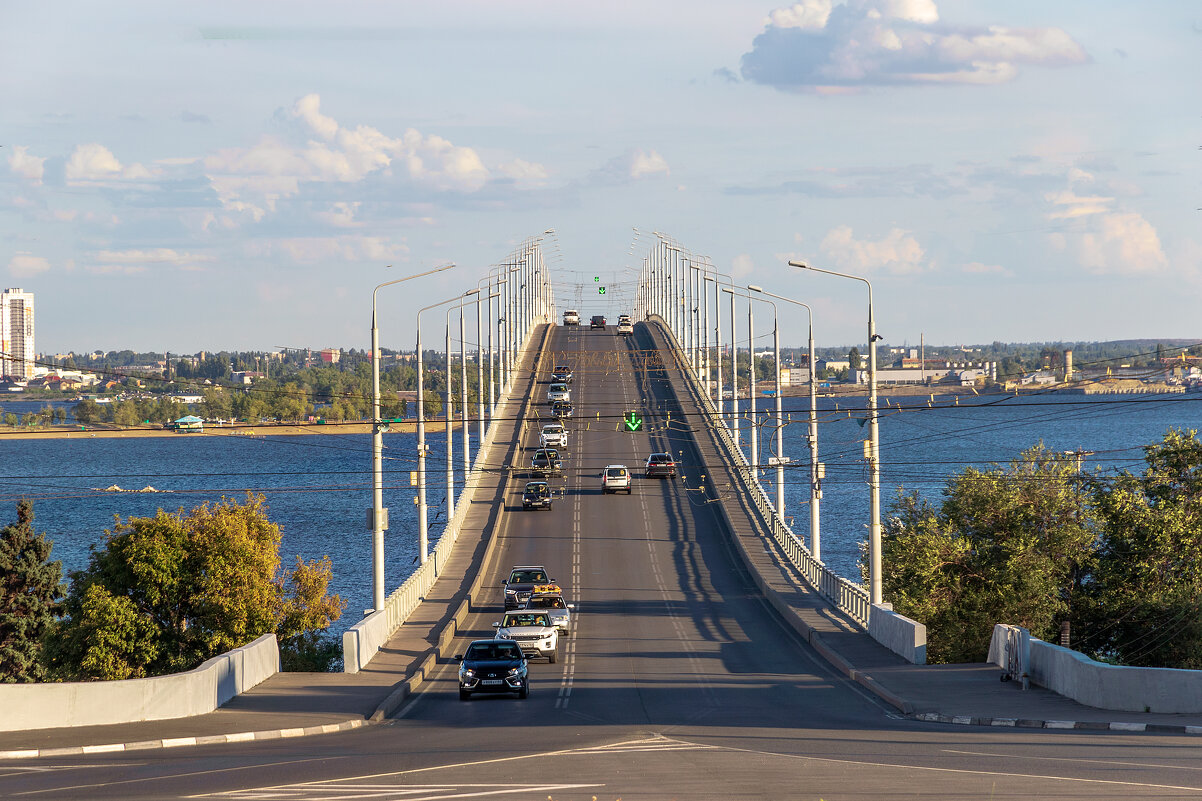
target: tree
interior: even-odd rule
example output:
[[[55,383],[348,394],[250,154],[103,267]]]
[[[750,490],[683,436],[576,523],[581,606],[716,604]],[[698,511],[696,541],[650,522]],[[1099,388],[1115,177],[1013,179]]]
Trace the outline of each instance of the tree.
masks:
[[[1195,431],[1172,430],[1159,443],[1145,447],[1145,469],[1140,476],[1124,472],[1110,482],[1096,482],[1092,491],[1103,522],[1097,567],[1090,588],[1087,622],[1081,632],[1083,647],[1099,657],[1133,665],[1202,669],[1202,445]]]
[[[926,624],[929,662],[983,661],[994,622],[1022,625],[1044,640],[1056,634],[1061,620],[1069,619],[1091,569],[1096,528],[1088,493],[1080,492],[1075,459],[1037,445],[1006,466],[983,471],[970,468],[947,480],[942,504],[937,510],[913,495],[899,495],[883,534],[883,593],[897,611]]]
[[[29,682],[42,680],[44,673],[40,659],[42,638],[54,622],[54,615],[65,588],[61,583],[62,567],[59,561],[50,561],[52,542],[42,534],[36,534],[32,525],[34,517],[32,501],[22,499],[17,506],[17,522],[0,529],[0,682]]]
[[[861,369],[862,363],[862,357],[857,347],[853,346],[850,350],[848,354],[849,370],[856,370]]]
[[[87,569],[73,573],[65,606],[67,616],[60,626],[50,655],[53,669],[63,677],[117,679],[166,674],[189,669],[211,657],[247,643],[268,632],[278,631],[288,644],[302,642],[305,634],[326,629],[340,614],[344,604],[338,596],[328,596],[329,561],[301,563],[291,570],[280,572],[280,528],[267,519],[263,496],[248,496],[243,505],[224,499],[219,503],[171,513],[160,511],[153,517],[118,520],[103,549],[93,552]]]

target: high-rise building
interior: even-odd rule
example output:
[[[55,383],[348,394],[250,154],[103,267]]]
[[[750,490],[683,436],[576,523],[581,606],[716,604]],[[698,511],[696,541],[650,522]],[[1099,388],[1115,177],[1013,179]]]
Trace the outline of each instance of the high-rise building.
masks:
[[[9,288],[0,293],[0,375],[24,379],[33,378],[35,364],[34,329],[34,295],[19,288]]]

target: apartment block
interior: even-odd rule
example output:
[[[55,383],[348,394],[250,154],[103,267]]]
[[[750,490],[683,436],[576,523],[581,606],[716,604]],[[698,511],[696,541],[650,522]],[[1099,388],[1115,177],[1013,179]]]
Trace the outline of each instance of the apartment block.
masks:
[[[0,375],[27,380],[33,377],[35,364],[34,327],[34,295],[19,288],[9,288],[0,293]]]

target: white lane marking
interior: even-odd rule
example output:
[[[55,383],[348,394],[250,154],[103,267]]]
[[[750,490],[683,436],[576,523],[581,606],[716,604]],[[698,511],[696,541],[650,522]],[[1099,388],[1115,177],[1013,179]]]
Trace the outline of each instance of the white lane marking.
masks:
[[[260,770],[265,768],[300,764],[312,762],[327,762],[327,757],[274,762],[227,768],[215,768],[206,770],[194,771],[123,780],[118,780],[103,782],[26,791],[14,794],[16,796],[37,795],[45,793],[61,793],[65,791],[96,788],[159,781],[249,770]],[[143,763],[128,763],[132,764],[145,764]],[[120,765],[125,763],[114,763]]]
[[[941,749],[944,753],[973,756],[993,757],[1012,760],[1020,759],[1088,764],[1098,764],[1116,766],[1174,769],[1196,771],[1202,771],[1202,766],[1161,764],[1157,763],[1127,762],[1116,761],[1111,759],[1085,759],[1065,757],[1030,756],[1023,754],[1007,754],[946,749]]]
[[[602,787],[602,784],[515,784],[409,785],[402,786],[357,784],[341,785],[316,783],[312,785],[276,788],[229,791],[209,797],[262,800],[271,799],[295,799],[320,801],[324,799],[338,799],[345,801],[356,799],[375,799],[405,801],[437,801],[460,798],[481,798],[512,795],[520,793],[538,794],[560,790],[574,790]]]

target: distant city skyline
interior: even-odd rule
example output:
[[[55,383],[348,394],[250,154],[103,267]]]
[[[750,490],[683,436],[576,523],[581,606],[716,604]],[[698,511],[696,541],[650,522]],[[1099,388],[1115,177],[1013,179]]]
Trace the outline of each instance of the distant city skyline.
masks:
[[[221,2],[186,5],[133,0],[110,7],[68,0],[9,7],[0,34],[0,80],[8,116],[0,153],[0,265],[5,282],[39,296],[38,341],[42,350],[269,350],[279,347],[367,347],[372,286],[449,261],[457,268],[380,294],[382,345],[411,349],[415,309],[467,289],[523,238],[544,233],[560,305],[609,313],[628,309],[641,257],[661,230],[736,278],[812,304],[820,347],[865,340],[864,287],[786,267],[791,259],[865,276],[874,282],[878,331],[892,344],[1076,341],[1196,337],[1202,289],[1197,75],[1202,73],[1202,6],[1177,0],[1133,4],[901,0],[691,0],[585,5],[539,0],[456,0],[435,4]],[[804,317],[782,319],[782,342],[802,342]],[[603,300],[595,294],[594,275],[609,288]]]

